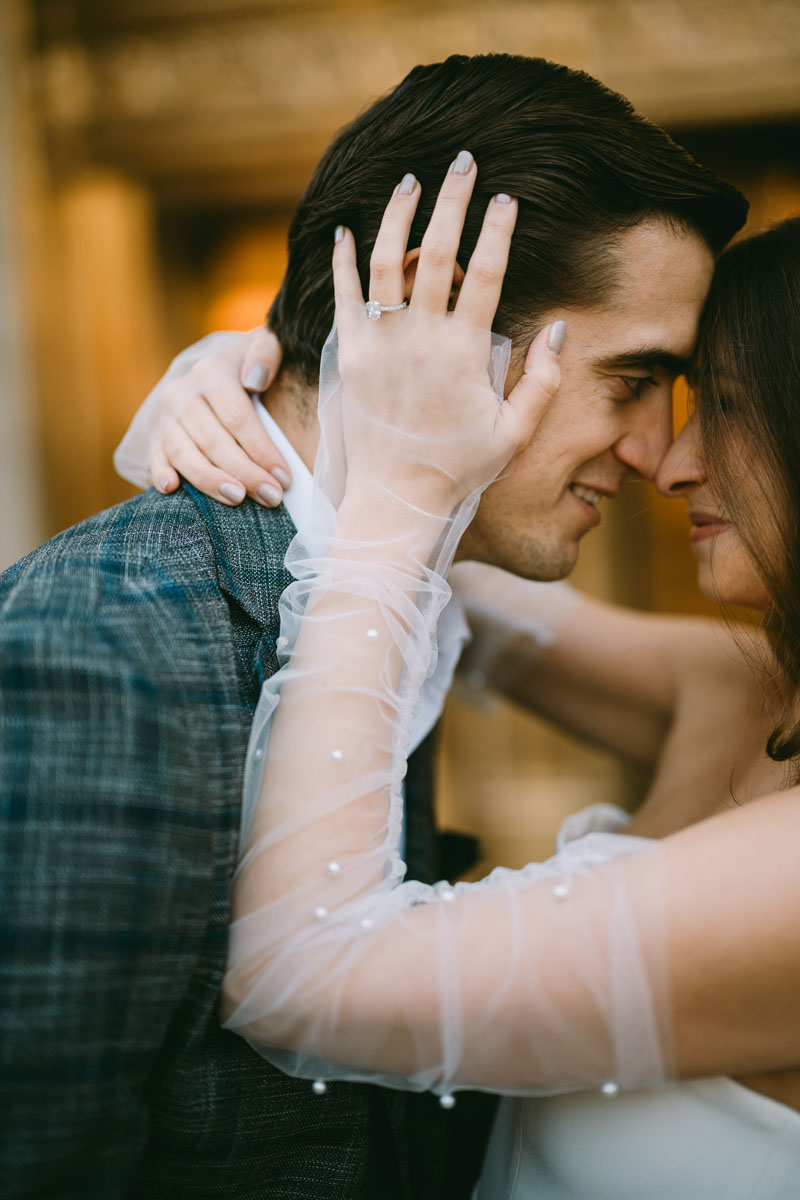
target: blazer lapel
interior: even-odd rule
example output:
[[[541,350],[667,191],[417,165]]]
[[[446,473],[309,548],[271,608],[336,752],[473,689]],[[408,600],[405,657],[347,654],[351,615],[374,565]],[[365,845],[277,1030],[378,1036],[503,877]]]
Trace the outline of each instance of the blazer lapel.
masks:
[[[205,521],[215,547],[221,587],[253,621],[263,628],[269,628],[275,623],[280,595],[292,579],[284,564],[287,549],[297,531],[284,505],[268,510],[248,498],[238,507],[226,507],[204,495],[185,482],[184,487],[193,498]]]
[[[207,527],[214,546],[220,588],[228,600],[235,650],[242,673],[242,699],[247,708],[254,708],[262,683],[278,669],[276,646],[280,625],[279,598],[293,578],[284,565],[286,551],[297,531],[285,507],[267,509],[248,499],[234,509],[221,505],[184,483]]]

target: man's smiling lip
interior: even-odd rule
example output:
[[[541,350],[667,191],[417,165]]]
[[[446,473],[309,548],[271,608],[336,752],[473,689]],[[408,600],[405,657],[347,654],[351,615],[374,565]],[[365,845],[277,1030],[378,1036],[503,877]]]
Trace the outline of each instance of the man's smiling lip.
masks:
[[[606,487],[600,487],[579,481],[574,481],[568,485],[567,490],[583,508],[585,517],[592,526],[601,523],[601,516],[597,509],[601,498],[612,498],[618,493]],[[582,495],[578,492],[588,493],[588,495]]]
[[[619,494],[619,487],[615,488],[596,484],[588,483],[578,480],[572,480],[568,486],[568,490],[572,491],[576,487],[588,492],[595,493],[599,496],[597,503],[599,502],[599,498],[614,498]]]

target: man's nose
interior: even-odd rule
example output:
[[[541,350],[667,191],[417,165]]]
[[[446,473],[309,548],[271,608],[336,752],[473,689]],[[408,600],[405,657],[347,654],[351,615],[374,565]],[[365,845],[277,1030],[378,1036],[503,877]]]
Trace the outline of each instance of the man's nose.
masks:
[[[666,496],[675,496],[681,494],[689,485],[702,483],[705,477],[705,468],[699,434],[699,423],[696,413],[693,413],[680,433],[675,439],[665,456],[655,476],[655,482],[659,491]]]
[[[664,400],[655,405],[640,404],[636,406],[631,425],[615,445],[615,452],[618,459],[644,479],[653,480],[670,447],[672,440],[672,412],[671,401]]]

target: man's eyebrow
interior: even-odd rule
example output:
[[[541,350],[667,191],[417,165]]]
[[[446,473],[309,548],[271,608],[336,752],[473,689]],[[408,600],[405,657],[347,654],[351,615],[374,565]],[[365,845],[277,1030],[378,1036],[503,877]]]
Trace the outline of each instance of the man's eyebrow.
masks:
[[[611,355],[595,361],[595,365],[603,369],[613,369],[629,367],[650,368],[657,367],[676,377],[685,373],[688,365],[688,359],[658,346],[650,346],[634,349]]]

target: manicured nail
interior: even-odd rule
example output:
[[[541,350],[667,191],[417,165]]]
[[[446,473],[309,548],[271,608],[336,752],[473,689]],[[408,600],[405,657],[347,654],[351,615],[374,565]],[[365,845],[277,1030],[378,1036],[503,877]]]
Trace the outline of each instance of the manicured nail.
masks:
[[[261,484],[257,490],[257,494],[262,501],[270,507],[275,507],[281,503],[282,495],[278,488],[267,484]]]
[[[416,185],[416,177],[410,173],[406,173],[398,186],[397,194],[402,195],[408,195],[412,194]]]
[[[548,347],[552,353],[558,356],[562,349],[565,341],[567,330],[566,322],[562,320],[557,320],[551,327],[548,337]]]
[[[250,368],[244,382],[244,387],[248,390],[260,392],[266,389],[270,376],[270,368],[264,364],[257,364]]]
[[[494,196],[494,201],[499,204],[503,204],[506,205],[511,203],[511,199],[510,195],[503,193],[499,193]]]
[[[270,472],[278,482],[282,486],[284,490],[288,490],[291,485],[291,477],[287,471],[279,467],[273,467]]]
[[[345,232],[344,226],[340,225],[335,228],[335,239],[334,239],[337,244],[343,240]]]
[[[229,482],[224,482],[219,485],[218,492],[225,499],[233,503],[240,503],[245,497],[246,491],[243,486]]]
[[[463,150],[457,155],[453,165],[453,174],[466,175],[470,170],[474,162],[472,154],[469,151]]]

